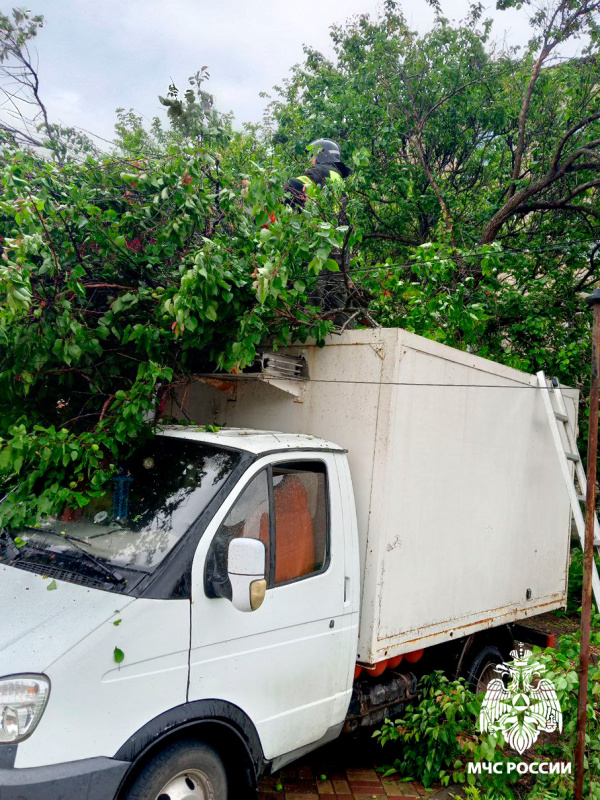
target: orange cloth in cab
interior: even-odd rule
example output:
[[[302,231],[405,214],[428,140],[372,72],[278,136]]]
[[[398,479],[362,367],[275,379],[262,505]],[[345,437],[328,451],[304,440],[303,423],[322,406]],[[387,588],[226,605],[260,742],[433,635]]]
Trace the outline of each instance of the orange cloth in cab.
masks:
[[[276,560],[275,583],[281,583],[311,573],[315,568],[315,551],[313,523],[309,507],[308,492],[300,479],[295,475],[285,475],[274,488],[274,496],[276,523]],[[260,539],[266,543],[268,539],[268,518],[264,514],[261,522]]]

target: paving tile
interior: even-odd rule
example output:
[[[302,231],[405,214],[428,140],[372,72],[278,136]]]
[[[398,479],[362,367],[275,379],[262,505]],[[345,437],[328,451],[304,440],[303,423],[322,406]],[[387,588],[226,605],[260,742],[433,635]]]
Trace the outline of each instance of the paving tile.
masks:
[[[285,800],[319,800],[319,795],[315,793],[305,793],[289,792],[285,791]]]
[[[419,784],[413,783],[412,786],[413,789],[416,793],[418,797],[430,797],[432,793],[432,789],[428,790]]]
[[[416,782],[400,782],[395,775],[385,778],[375,770],[380,755],[368,750],[358,750],[354,745],[341,742],[337,745],[329,745],[313,754],[271,776],[261,779],[258,798],[262,800],[374,800],[404,800],[441,799],[442,795],[428,791]],[[275,789],[281,783],[283,791]]]
[[[393,795],[394,800],[414,800],[415,796],[416,795],[409,795],[403,794],[401,795]]]
[[[277,791],[278,780],[274,781],[270,779],[261,778],[259,782],[259,791],[263,793],[273,794],[274,793],[278,793],[281,797],[281,790]]]
[[[358,792],[360,795],[360,792],[367,792],[371,789],[381,789],[381,781],[358,781],[354,778],[349,778],[348,782],[353,792]]]
[[[298,768],[298,779],[309,780],[313,779],[313,774],[312,767],[307,764],[301,764]]]
[[[391,781],[388,779],[382,779],[382,785],[385,791],[388,796],[396,798],[400,796],[405,795],[406,784],[401,784],[396,781]]]
[[[320,795],[328,795],[326,794],[333,795],[334,793],[334,789],[331,780],[324,781],[317,781],[317,789]]]
[[[375,770],[371,769],[348,767],[346,771],[349,779],[353,780],[379,780],[378,776]]]
[[[384,788],[388,796],[394,798],[403,797],[416,798],[420,797],[418,791],[412,783],[394,781],[389,783],[384,780],[383,783]]]
[[[406,784],[400,784],[396,783],[392,785],[384,783],[383,784],[387,796],[398,800],[398,798],[405,798],[409,797],[413,800],[418,797],[418,794],[410,788],[406,789]],[[407,795],[407,791],[411,793]]]
[[[355,793],[353,796],[355,800],[373,800],[373,798],[377,798],[381,797],[381,794],[369,793]]]
[[[348,783],[344,780],[340,780],[334,779],[333,784],[336,794],[346,794],[351,796],[351,791]]]
[[[286,792],[293,792],[301,794],[315,794],[317,790],[315,780],[304,780],[296,779],[294,780],[283,780],[283,787]]]
[[[328,772],[324,771],[328,778],[334,781],[338,780],[339,781],[346,781],[346,771],[338,769],[333,769]]]

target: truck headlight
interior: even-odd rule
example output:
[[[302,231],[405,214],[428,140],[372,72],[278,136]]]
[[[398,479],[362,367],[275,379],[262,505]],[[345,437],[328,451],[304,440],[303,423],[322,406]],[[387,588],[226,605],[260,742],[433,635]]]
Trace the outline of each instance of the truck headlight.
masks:
[[[50,682],[44,675],[14,675],[0,679],[0,743],[16,743],[28,737],[35,729],[45,709],[50,691]]]

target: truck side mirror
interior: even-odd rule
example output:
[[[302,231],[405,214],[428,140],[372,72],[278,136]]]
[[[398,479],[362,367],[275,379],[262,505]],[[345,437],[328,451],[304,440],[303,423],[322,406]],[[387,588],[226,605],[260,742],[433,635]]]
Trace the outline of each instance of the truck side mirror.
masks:
[[[230,540],[228,550],[228,575],[231,587],[231,601],[235,608],[241,611],[246,612],[257,610],[262,604],[264,600],[267,586],[266,579],[266,549],[264,543],[258,539],[239,537]]]

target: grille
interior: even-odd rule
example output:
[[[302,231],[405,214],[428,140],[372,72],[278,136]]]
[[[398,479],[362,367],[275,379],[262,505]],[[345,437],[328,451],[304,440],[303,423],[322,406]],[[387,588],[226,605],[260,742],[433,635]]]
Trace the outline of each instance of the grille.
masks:
[[[87,577],[73,571],[47,565],[28,562],[16,562],[11,566],[30,572],[44,575],[71,583],[79,584],[99,588],[105,588],[106,582]]]
[[[299,380],[306,376],[306,363],[304,358],[269,352],[264,352],[254,363],[254,368],[263,374],[278,377],[290,378]]]

